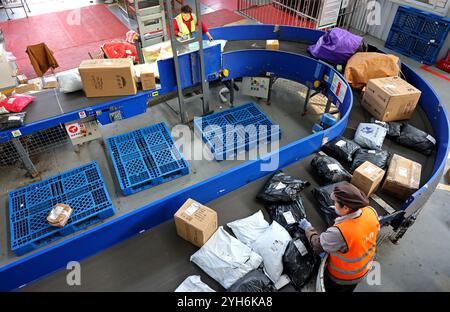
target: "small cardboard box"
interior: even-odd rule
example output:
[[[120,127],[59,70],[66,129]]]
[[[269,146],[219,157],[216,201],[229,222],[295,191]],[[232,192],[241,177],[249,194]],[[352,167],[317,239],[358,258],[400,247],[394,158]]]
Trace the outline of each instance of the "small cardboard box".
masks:
[[[25,92],[39,91],[39,87],[37,84],[31,83],[29,84],[22,84],[16,87],[15,89],[15,93],[20,94],[27,93]]]
[[[57,227],[64,227],[67,223],[73,211],[71,207],[69,205],[57,203],[55,206],[48,215],[47,220],[48,221],[50,225]]]
[[[189,198],[176,213],[174,217],[177,233],[181,237],[199,247],[203,246],[213,234],[217,231],[218,225],[218,220],[217,213],[213,210]]]
[[[370,79],[366,87],[361,105],[378,120],[386,122],[404,120],[410,119],[417,105],[421,95],[421,91],[399,77],[387,77],[389,78]]]
[[[17,80],[19,84],[27,84],[28,80],[27,76],[24,74],[20,74],[16,76]]]
[[[396,197],[400,199],[405,200],[415,192],[419,189],[421,177],[421,173],[422,167],[420,164],[398,155],[394,154],[390,163],[386,178],[382,188],[383,190],[392,194]]]
[[[121,96],[128,95],[132,95],[137,93],[137,89],[135,79],[133,68],[133,61],[128,58],[123,59],[100,59],[86,60],[81,63],[78,69],[82,80],[84,90],[87,97]]]
[[[352,178],[351,183],[357,187],[362,191],[369,197],[376,191],[381,183],[383,178],[385,174],[385,171],[370,162],[366,161],[359,167],[355,171]]]
[[[46,89],[53,89],[58,87],[58,83],[56,77],[52,76],[48,76],[50,77],[44,77],[44,83],[43,88]]]
[[[154,73],[150,72],[141,72],[140,77],[142,88],[144,90],[151,90],[156,89],[156,81]]]
[[[271,50],[279,50],[279,41],[277,40],[267,40],[266,43],[266,49]]]

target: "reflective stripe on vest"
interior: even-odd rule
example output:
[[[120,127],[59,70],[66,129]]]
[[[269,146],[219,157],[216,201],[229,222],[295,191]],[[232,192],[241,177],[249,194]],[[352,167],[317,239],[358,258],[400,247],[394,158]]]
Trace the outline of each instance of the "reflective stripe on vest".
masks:
[[[344,221],[336,225],[342,234],[348,246],[348,251],[344,253],[339,252],[330,254],[330,258],[328,264],[328,272],[336,279],[346,281],[356,280],[365,276],[371,267],[375,256],[376,248],[376,241],[379,229],[379,222],[376,214],[370,207],[361,209],[362,214],[358,217]]]
[[[195,14],[191,14],[192,18],[190,25],[190,30],[184,22],[181,14],[180,14],[176,16],[175,19],[178,25],[179,32],[183,35],[191,35],[191,33],[196,31],[196,27],[197,19]]]

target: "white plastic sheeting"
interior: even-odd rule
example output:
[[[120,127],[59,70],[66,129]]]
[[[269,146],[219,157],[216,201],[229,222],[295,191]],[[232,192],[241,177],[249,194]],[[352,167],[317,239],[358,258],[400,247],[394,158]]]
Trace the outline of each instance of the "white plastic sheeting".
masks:
[[[237,239],[246,245],[249,246],[268,229],[270,225],[264,218],[263,212],[261,210],[249,217],[232,222],[227,224],[232,230]]]
[[[216,232],[199,251],[192,255],[190,260],[200,267],[201,269],[227,289],[243,276],[259,267],[263,261],[262,257],[254,252],[247,246],[229,234],[221,226]]]
[[[175,291],[176,292],[216,292],[207,285],[201,281],[201,277],[197,275],[193,275],[195,276],[190,276],[183,281],[182,284],[179,285]]]

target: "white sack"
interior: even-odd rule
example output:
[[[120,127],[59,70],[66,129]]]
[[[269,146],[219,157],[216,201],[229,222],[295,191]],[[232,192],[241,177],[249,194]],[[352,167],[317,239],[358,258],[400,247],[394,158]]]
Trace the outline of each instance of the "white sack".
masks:
[[[232,229],[233,232],[237,239],[248,246],[249,246],[268,229],[270,225],[264,218],[263,212],[261,210],[249,217],[232,222],[227,224],[228,227]]]
[[[207,285],[201,281],[201,277],[197,275],[193,275],[195,276],[190,276],[183,281],[182,284],[179,285],[175,291],[176,292],[216,292]]]

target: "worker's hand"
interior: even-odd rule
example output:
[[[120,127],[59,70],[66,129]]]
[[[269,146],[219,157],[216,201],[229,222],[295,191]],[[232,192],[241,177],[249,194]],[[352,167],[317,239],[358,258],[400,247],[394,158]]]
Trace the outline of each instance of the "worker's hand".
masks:
[[[215,39],[211,36],[213,35],[208,34],[209,41],[213,41]]]
[[[305,218],[303,219],[301,219],[298,224],[299,224],[299,227],[305,231],[312,227],[311,223]]]

